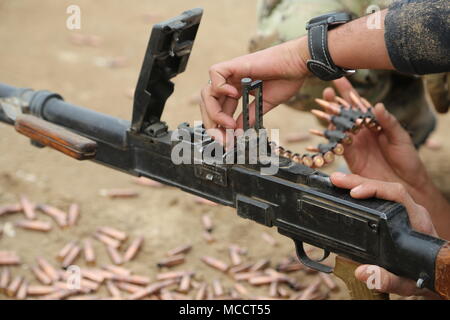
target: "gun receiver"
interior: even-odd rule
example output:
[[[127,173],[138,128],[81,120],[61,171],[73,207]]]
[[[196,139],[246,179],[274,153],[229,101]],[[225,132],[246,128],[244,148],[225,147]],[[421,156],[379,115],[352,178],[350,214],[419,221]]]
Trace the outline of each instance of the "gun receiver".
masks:
[[[281,234],[293,239],[299,259],[306,265],[323,272],[332,272],[332,268],[310,259],[303,248],[303,244],[307,243],[323,249],[326,257],[331,252],[359,263],[378,265],[398,275],[419,281],[418,285],[435,291],[445,298],[450,298],[450,248],[446,241],[416,232],[411,229],[405,208],[398,204],[377,199],[357,200],[351,198],[348,191],[333,187],[327,175],[281,156],[269,156],[269,163],[257,162],[253,164],[222,164],[204,160],[202,156],[206,150],[222,150],[221,146],[208,137],[203,127],[191,127],[187,124],[181,124],[176,132],[168,131],[167,125],[160,119],[166,100],[173,91],[173,85],[169,79],[184,71],[202,15],[202,9],[193,9],[170,21],[156,25],[153,29],[136,89],[132,123],[64,102],[59,95],[46,91],[35,91],[28,89],[19,89],[0,83],[0,97],[15,97],[25,105],[30,117],[42,119],[52,124],[62,127],[76,135],[93,142],[91,156],[93,161],[135,176],[144,176],[224,205],[236,208],[238,215],[269,227],[276,227]],[[246,126],[251,127],[248,123],[248,93],[257,88],[256,129],[262,130],[262,82],[244,79],[244,110]],[[192,162],[176,164],[172,160],[173,151],[181,146],[193,151],[182,156]],[[265,175],[260,172],[269,165],[277,165],[277,174]],[[18,121],[11,121],[0,107],[0,120],[10,124]],[[271,152],[271,146],[267,142],[267,149]],[[182,140],[172,139],[183,136]],[[32,140],[36,137],[27,134]],[[222,157],[228,156],[227,151]]]

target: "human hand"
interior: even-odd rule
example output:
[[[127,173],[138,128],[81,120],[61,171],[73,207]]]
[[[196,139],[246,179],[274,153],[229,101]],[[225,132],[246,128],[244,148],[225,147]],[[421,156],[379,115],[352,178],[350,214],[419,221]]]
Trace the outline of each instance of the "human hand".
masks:
[[[234,120],[234,116],[241,94],[241,79],[247,77],[257,80],[264,80],[264,91],[263,112],[265,113],[291,98],[301,87],[305,77],[309,74],[306,65],[309,55],[306,43],[306,38],[300,38],[265,50],[246,55],[212,66],[209,71],[210,83],[202,89],[200,107],[204,125],[210,135],[221,142],[225,142],[225,129],[243,129],[243,123],[242,114]],[[250,113],[250,125],[254,123],[255,119],[254,114],[255,102],[249,105]]]
[[[352,145],[346,147],[344,155],[346,161],[351,172],[365,177],[383,181],[400,183],[405,186],[408,192],[412,194],[414,199],[419,200],[423,194],[423,189],[429,187],[432,183],[408,133],[402,127],[395,117],[386,110],[383,104],[379,103],[372,109],[379,125],[384,129],[380,132],[366,129],[361,130],[358,134],[352,136],[353,141]],[[340,94],[347,102],[357,106],[363,104],[363,100],[359,97],[349,81],[345,78],[342,78],[333,82]],[[328,88],[324,90],[323,96],[324,100],[331,102],[336,102],[336,94],[333,88]],[[364,103],[369,104],[365,99]],[[354,95],[349,95],[351,91]]]
[[[396,202],[401,204],[406,208],[412,228],[419,232],[431,235],[436,237],[437,233],[432,223],[429,213],[424,207],[417,204],[402,185],[398,183],[384,182],[366,178],[353,174],[335,173],[331,175],[331,180],[335,186],[346,189],[350,189],[350,195],[356,199],[364,199],[373,197]],[[439,296],[427,289],[417,289],[415,281],[397,276],[380,267],[375,268],[379,268],[380,282],[377,291],[387,293],[392,293],[404,296],[425,296],[429,298],[439,298]],[[362,282],[367,282],[369,278],[373,273],[373,266],[367,265],[361,265],[355,271],[355,277]]]

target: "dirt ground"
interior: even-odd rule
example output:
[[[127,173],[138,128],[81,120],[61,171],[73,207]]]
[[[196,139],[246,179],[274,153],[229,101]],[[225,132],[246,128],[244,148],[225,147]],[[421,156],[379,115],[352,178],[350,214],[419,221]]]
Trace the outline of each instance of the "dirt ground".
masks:
[[[256,23],[255,11],[256,0],[222,0],[218,1],[200,0],[130,0],[126,2],[118,0],[80,1],[68,0],[5,0],[0,3],[0,44],[0,81],[16,86],[50,90],[62,94],[66,101],[129,120],[133,106],[128,92],[135,86],[152,24],[174,16],[187,9],[198,7],[204,8],[204,16],[187,71],[175,80],[176,88],[166,107],[163,117],[172,128],[183,121],[193,122],[200,119],[198,107],[189,103],[193,96],[208,80],[208,65],[245,53],[248,40],[255,31]],[[204,265],[199,259],[202,255],[212,255],[228,262],[228,244],[235,243],[249,249],[246,260],[253,261],[267,257],[275,264],[293,252],[293,242],[276,234],[276,230],[269,230],[238,217],[233,209],[218,206],[212,207],[195,203],[192,196],[171,188],[149,188],[135,185],[129,176],[89,162],[77,162],[48,149],[39,150],[30,146],[29,141],[8,126],[0,125],[0,205],[17,202],[19,194],[26,194],[37,203],[47,203],[66,209],[71,202],[78,202],[81,207],[81,219],[76,227],[64,230],[57,228],[47,234],[18,230],[14,238],[4,235],[0,242],[0,250],[16,250],[26,264],[15,268],[13,272],[27,274],[27,264],[33,264],[36,256],[44,256],[56,264],[54,257],[61,247],[70,240],[88,238],[98,226],[107,225],[126,231],[131,237],[144,235],[146,244],[137,259],[127,265],[136,273],[154,277],[159,270],[155,264],[164,257],[166,251],[185,243],[192,243],[193,249],[184,265],[173,270],[193,270],[207,282],[220,277],[227,286],[231,285],[230,278]],[[445,139],[450,117],[441,117],[435,138],[444,145],[440,151],[423,150],[422,155],[436,182],[446,193],[450,195],[450,167],[447,159],[450,148],[450,140]],[[266,117],[267,127],[282,128],[281,135],[294,131],[305,131],[318,125],[311,116],[285,107],[281,107]],[[72,4],[80,5],[82,15],[82,30],[72,32],[66,28],[66,8]],[[130,188],[139,192],[139,197],[134,199],[110,200],[99,195],[100,189]],[[216,242],[208,246],[202,238],[201,215],[209,213],[214,221]],[[75,46],[70,40],[74,33],[93,34],[103,39],[99,47]],[[126,57],[124,65],[116,68],[103,67],[103,62],[111,57]],[[100,264],[109,261],[102,245],[96,242],[95,247]],[[270,247],[261,237],[262,232],[268,232],[279,242],[277,247]],[[299,272],[292,275],[305,284],[313,281],[314,277]],[[332,299],[348,298],[345,289],[331,294]],[[0,224],[18,220],[16,215],[1,217]],[[254,295],[268,296],[268,287],[254,290]],[[287,145],[295,150],[304,150],[305,144]]]

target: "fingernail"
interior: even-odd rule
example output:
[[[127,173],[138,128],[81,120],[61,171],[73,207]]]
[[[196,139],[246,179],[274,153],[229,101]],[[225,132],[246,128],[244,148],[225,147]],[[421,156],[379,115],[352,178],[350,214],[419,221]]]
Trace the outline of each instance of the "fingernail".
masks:
[[[352,196],[355,195],[357,195],[362,189],[362,185],[360,185],[356,187],[350,190],[352,191],[350,192]]]

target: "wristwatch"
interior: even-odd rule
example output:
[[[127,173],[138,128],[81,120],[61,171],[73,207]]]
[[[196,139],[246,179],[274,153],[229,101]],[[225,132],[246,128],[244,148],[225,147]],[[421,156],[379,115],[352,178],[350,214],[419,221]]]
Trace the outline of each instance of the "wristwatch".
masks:
[[[314,75],[323,80],[328,81],[334,80],[342,77],[348,75],[355,73],[355,70],[349,70],[335,66],[328,49],[328,30],[345,23],[349,22],[352,18],[350,14],[341,12],[343,13],[331,13],[314,18],[307,23],[309,51],[312,59],[307,61],[307,67]]]

